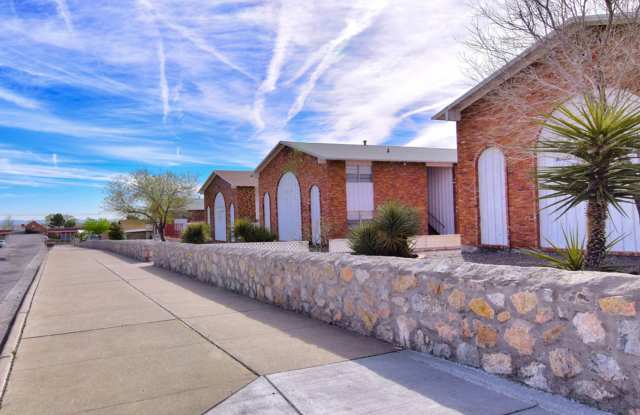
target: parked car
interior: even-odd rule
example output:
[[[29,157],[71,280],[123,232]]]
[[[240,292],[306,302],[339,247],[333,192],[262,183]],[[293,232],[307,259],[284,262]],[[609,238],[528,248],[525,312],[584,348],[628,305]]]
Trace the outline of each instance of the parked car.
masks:
[[[3,248],[4,247],[6,243],[5,240],[0,239],[0,248]]]

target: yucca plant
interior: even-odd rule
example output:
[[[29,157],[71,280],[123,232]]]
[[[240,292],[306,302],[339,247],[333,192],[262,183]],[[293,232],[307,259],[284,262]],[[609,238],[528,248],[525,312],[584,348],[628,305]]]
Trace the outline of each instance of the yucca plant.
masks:
[[[553,254],[548,253],[540,250],[524,250],[525,253],[545,262],[548,266],[561,269],[577,271],[584,269],[585,259],[585,241],[579,237],[578,231],[567,234],[564,229],[562,229],[565,246],[567,248],[560,248],[547,239],[553,250]]]
[[[549,240],[546,241],[552,247],[552,253],[548,253],[541,250],[524,250],[525,253],[545,262],[548,266],[561,269],[577,271],[585,269],[585,263],[586,255],[584,238],[580,238],[578,231],[567,233],[563,227],[562,229],[565,249],[558,247]],[[609,252],[624,236],[613,239],[609,239],[605,247],[605,253]],[[601,264],[599,270],[608,270]]]
[[[361,224],[352,231],[349,237],[349,241],[351,248],[356,255],[370,255],[414,257],[413,247],[409,239],[420,231],[420,217],[414,208],[402,204],[396,201],[388,201],[379,207],[375,217],[371,222]]]
[[[597,96],[585,95],[582,102],[573,108],[567,105],[560,106],[557,112],[542,121],[542,125],[550,130],[555,136],[539,140],[536,152],[568,155],[576,160],[576,164],[539,169],[538,174],[541,189],[551,190],[544,198],[559,198],[550,205],[562,214],[583,202],[587,202],[587,237],[585,263],[586,269],[599,269],[605,257],[607,249],[606,226],[608,209],[612,207],[622,212],[621,203],[633,201],[640,193],[640,165],[633,162],[633,158],[640,146],[640,106],[629,98],[629,94],[619,93],[614,96],[603,94]]]
[[[380,247],[378,231],[374,224],[370,222],[365,222],[360,224],[351,231],[349,235],[349,244],[351,249],[355,255],[379,255]]]

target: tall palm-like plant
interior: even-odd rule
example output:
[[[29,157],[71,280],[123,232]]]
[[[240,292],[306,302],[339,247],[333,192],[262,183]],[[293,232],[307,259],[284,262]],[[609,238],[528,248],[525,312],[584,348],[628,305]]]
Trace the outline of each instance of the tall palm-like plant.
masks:
[[[540,139],[537,146],[537,152],[560,154],[572,157],[577,162],[571,165],[543,168],[537,173],[542,188],[550,191],[544,198],[559,198],[550,205],[562,214],[583,202],[587,202],[587,250],[585,262],[586,269],[596,269],[601,265],[607,250],[606,225],[608,209],[612,207],[622,211],[621,203],[632,202],[640,195],[640,164],[635,164],[633,159],[640,145],[640,105],[631,99],[629,94],[619,93],[614,96],[602,94],[584,96],[582,102],[576,106],[563,105],[554,114],[542,121],[543,125],[553,133],[552,137]]]

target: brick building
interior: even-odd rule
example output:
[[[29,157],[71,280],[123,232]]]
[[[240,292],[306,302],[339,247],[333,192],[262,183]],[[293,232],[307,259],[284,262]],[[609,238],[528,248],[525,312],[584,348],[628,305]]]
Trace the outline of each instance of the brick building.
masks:
[[[456,150],[450,149],[402,147],[398,146],[357,145],[293,142],[279,142],[259,165],[255,172],[259,182],[257,191],[260,223],[276,232],[281,240],[309,240],[313,243],[346,236],[350,226],[372,218],[377,207],[388,200],[396,200],[414,207],[418,210],[422,223],[422,232],[427,235],[430,227],[439,233],[455,233],[453,217],[453,176],[452,167],[456,162]]]
[[[254,221],[256,217],[256,211],[255,188],[258,182],[252,175],[253,171],[236,171],[214,170],[198,192],[204,194],[204,214],[206,221],[210,225],[213,239],[217,241],[226,241],[230,239],[235,219],[244,218]]]
[[[586,233],[585,205],[578,206],[563,215],[548,207],[554,199],[540,199],[544,191],[539,191],[535,176],[538,168],[576,162],[560,155],[535,155],[532,150],[541,136],[550,133],[532,120],[534,116],[553,113],[559,102],[577,102],[577,96],[567,100],[556,92],[525,87],[519,88],[522,78],[517,76],[533,65],[537,74],[547,74],[550,81],[552,71],[545,67],[546,63],[540,61],[541,49],[534,45],[519,56],[435,115],[433,120],[456,121],[458,162],[455,168],[456,184],[456,222],[463,246],[478,247],[485,246],[492,247],[523,248],[565,246],[563,232],[578,233],[582,239]],[[636,253],[640,251],[640,223],[636,209],[632,204],[623,204],[626,215],[611,208],[607,226],[610,240],[621,238],[612,250],[618,252]],[[511,91],[524,91],[518,99],[528,103],[525,113],[517,112],[505,105],[499,103],[507,81]]]

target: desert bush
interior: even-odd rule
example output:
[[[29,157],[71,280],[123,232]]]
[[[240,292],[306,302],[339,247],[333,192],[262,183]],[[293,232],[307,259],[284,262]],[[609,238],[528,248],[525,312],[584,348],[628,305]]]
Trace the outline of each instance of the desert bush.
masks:
[[[211,239],[210,234],[210,228],[208,224],[204,223],[193,223],[188,225],[181,235],[182,242],[186,243],[199,244],[203,244],[207,242]]]
[[[121,227],[120,226],[117,222],[112,222],[109,227],[108,234],[109,239],[112,240],[123,240],[124,238],[124,234]]]
[[[414,257],[413,247],[409,239],[420,231],[420,217],[414,208],[402,204],[396,201],[388,201],[379,207],[375,217],[371,222],[361,224],[352,231],[349,236],[349,244],[355,255],[374,255],[385,256]]]
[[[270,242],[274,241],[278,238],[274,233],[263,227],[255,224],[246,219],[240,219],[236,221],[234,228],[234,234],[237,240],[241,242]]]

